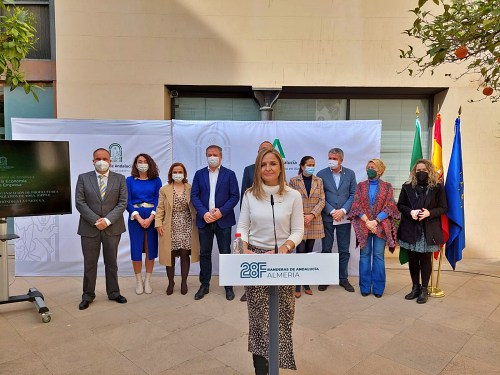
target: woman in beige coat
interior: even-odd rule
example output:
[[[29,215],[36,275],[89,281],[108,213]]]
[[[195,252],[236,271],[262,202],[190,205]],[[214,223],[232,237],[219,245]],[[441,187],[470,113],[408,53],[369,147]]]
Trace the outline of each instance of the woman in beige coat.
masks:
[[[167,295],[171,295],[174,289],[175,261],[175,257],[180,257],[181,273],[181,294],[185,295],[188,291],[187,282],[190,266],[190,262],[199,262],[199,239],[195,219],[196,212],[190,201],[191,189],[191,185],[187,181],[187,172],[185,166],[181,163],[173,163],[169,169],[168,178],[168,185],[161,187],[159,194],[159,202],[156,210],[155,225],[159,235],[159,260],[160,264],[165,265],[169,283],[166,292]]]
[[[322,179],[314,175],[315,167],[315,159],[311,156],[304,156],[301,160],[298,175],[290,179],[289,186],[301,193],[303,203],[304,219],[304,234],[302,242],[296,246],[296,253],[309,253],[313,251],[315,240],[325,237],[321,213],[325,205],[325,196]],[[301,298],[301,285],[296,285],[295,298]],[[313,295],[309,285],[304,285],[304,292],[309,295]]]

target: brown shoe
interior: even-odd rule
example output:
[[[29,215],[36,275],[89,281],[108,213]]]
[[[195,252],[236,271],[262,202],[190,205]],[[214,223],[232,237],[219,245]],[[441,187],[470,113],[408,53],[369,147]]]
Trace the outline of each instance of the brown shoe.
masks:
[[[306,289],[304,290],[305,294],[309,295],[313,295],[313,293],[311,289]]]
[[[247,301],[247,297],[245,292],[241,297],[240,300],[241,302],[245,302]]]
[[[301,292],[300,291],[296,291],[295,294],[295,296],[296,298],[300,298],[301,296]]]

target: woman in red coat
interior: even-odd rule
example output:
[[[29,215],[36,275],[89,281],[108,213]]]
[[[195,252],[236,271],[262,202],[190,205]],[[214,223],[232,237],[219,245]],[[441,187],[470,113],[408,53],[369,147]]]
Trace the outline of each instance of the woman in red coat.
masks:
[[[381,159],[371,159],[366,166],[368,179],[358,184],[356,190],[352,207],[349,213],[360,249],[359,274],[359,282],[361,294],[367,297],[372,291],[376,298],[382,297],[386,282],[384,254],[386,242],[392,252],[396,244],[396,228],[393,219],[399,219],[400,216],[393,197],[393,189],[391,184],[380,179],[385,170],[385,166]]]

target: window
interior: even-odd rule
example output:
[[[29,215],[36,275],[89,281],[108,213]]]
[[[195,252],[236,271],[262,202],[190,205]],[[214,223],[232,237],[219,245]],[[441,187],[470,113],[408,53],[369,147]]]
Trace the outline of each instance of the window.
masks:
[[[51,46],[51,28],[53,28],[53,22],[50,15],[51,11],[51,5],[54,0],[15,0],[15,5],[22,7],[31,12],[35,20],[35,27],[36,31],[35,36],[36,40],[34,44],[34,48],[29,52],[26,58],[31,59],[52,59]]]
[[[377,119],[382,120],[381,150],[381,158],[387,167],[383,179],[390,182],[395,190],[395,199],[397,200],[402,184],[408,179],[415,129],[415,112],[418,105],[420,114],[422,151],[424,158],[429,155],[429,99],[385,99],[381,100],[373,99],[352,99],[350,102],[350,119],[360,120]]]
[[[174,99],[174,109],[173,118],[181,120],[223,120],[246,121],[256,121],[260,120],[260,114],[259,107],[254,99],[246,98],[210,98],[188,97],[178,97]]]
[[[415,111],[418,106],[421,126],[421,137],[423,157],[430,157],[430,129],[431,123],[429,118],[432,92],[421,92],[417,89],[404,89],[405,98],[400,100],[401,94],[396,92],[389,92],[385,89],[367,91],[361,87],[357,93],[346,91],[344,95],[352,98],[342,98],[342,92],[332,88],[332,92],[325,91],[307,92],[307,88],[301,88],[302,92],[296,91],[292,97],[284,90],[273,106],[273,119],[284,121],[325,121],[350,119],[355,120],[382,120],[381,149],[381,158],[387,166],[383,179],[394,185],[395,197],[397,201],[402,184],[408,179],[415,128]],[[203,91],[199,91],[199,97],[195,97],[196,89],[192,88],[191,97],[174,97],[173,118],[191,120],[260,120],[259,106],[253,98],[231,98],[231,91],[222,93],[220,98],[210,96],[204,97]],[[384,99],[377,99],[381,96],[390,98]],[[360,181],[365,176],[358,176]],[[252,95],[251,90],[246,95]]]

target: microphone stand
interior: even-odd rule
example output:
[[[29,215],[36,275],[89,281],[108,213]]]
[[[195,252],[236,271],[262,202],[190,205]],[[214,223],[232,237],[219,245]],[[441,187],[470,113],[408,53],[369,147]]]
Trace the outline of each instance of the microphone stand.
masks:
[[[279,374],[279,286],[274,285],[269,287],[270,291],[269,298],[269,375],[275,375]],[[275,253],[278,254],[278,247],[276,234],[276,230],[274,208],[274,198],[272,194],[270,197],[272,211],[275,242]]]

